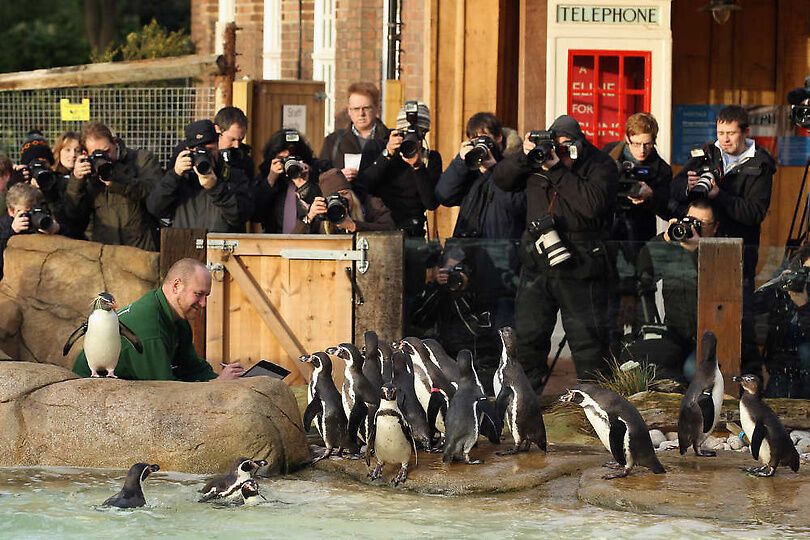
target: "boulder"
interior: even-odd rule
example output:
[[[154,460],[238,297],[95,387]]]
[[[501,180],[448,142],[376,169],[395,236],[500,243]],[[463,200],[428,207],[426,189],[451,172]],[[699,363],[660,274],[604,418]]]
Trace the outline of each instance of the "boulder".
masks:
[[[662,431],[655,429],[649,431],[650,438],[652,443],[653,447],[656,448],[660,447],[661,443],[665,442],[667,440],[666,437]]]
[[[80,379],[63,368],[32,363],[0,361],[0,429],[5,434],[0,440],[0,466],[31,465],[126,468],[138,461],[158,463],[162,469],[196,473],[209,473],[222,471],[236,458],[243,455],[268,460],[270,472],[285,473],[309,461],[309,452],[301,422],[301,416],[290,388],[279,380],[263,377],[203,383],[187,383],[171,381],[129,381],[114,379]]]
[[[798,453],[802,454],[810,452],[810,438],[805,438],[798,441],[795,446]]]

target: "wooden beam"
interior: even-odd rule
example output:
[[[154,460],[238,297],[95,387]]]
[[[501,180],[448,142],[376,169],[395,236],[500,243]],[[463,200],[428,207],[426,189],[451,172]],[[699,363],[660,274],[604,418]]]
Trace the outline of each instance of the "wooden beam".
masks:
[[[403,309],[404,301],[403,297],[404,237],[402,231],[395,232],[368,232],[358,236],[366,239],[369,244],[368,254],[369,266],[366,273],[356,273],[356,280],[359,290],[363,297],[364,303],[356,306],[354,310],[355,316],[354,343],[362,344],[365,330],[375,330],[382,342],[389,342],[402,337],[404,318]]]
[[[93,86],[171,79],[196,78],[220,73],[220,55],[188,55],[156,59],[88,64],[5,74],[0,75],[0,90],[25,90]]]

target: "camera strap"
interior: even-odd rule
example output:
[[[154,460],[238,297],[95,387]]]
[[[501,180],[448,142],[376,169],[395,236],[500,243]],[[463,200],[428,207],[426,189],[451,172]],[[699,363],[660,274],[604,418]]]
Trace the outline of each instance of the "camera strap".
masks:
[[[557,196],[558,195],[557,191],[553,191],[552,195],[547,211],[550,216],[553,216],[553,212],[555,204],[556,204]]]

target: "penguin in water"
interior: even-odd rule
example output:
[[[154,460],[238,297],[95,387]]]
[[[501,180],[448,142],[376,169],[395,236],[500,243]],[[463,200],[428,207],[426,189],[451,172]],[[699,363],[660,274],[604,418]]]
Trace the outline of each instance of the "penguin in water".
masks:
[[[160,467],[156,464],[136,463],[130,467],[123,488],[116,494],[106,500],[102,506],[111,506],[121,508],[135,508],[144,506],[146,503],[143,491],[143,482],[151,473],[159,471]]]
[[[311,355],[299,357],[301,361],[311,364],[314,369],[309,387],[310,400],[303,416],[304,429],[308,432],[312,421],[316,420],[316,426],[324,442],[326,449],[322,455],[313,460],[313,464],[332,455],[333,451],[337,448],[337,455],[341,456],[347,440],[348,421],[344,411],[340,394],[337,389],[332,378],[332,364],[328,355],[324,352],[316,352]]]
[[[268,500],[259,492],[259,485],[256,479],[251,478],[241,483],[239,487],[237,495],[231,499],[222,499],[211,501],[214,505],[219,507],[236,506],[251,506],[259,504],[263,501]]]
[[[499,333],[503,346],[499,366],[493,378],[493,388],[497,389],[496,406],[498,421],[508,425],[514,441],[514,448],[496,453],[499,455],[508,455],[523,451],[528,451],[534,442],[544,453],[547,449],[546,432],[538,396],[532,387],[520,364],[516,360],[516,342],[513,329],[507,326],[500,329]]]
[[[742,376],[735,376],[732,380],[741,384],[743,393],[740,400],[740,417],[743,430],[751,442],[750,449],[753,457],[762,463],[763,467],[752,467],[743,469],[754,476],[769,477],[774,475],[778,465],[789,466],[794,472],[798,472],[800,459],[790,437],[779,419],[772,409],[762,401],[762,383],[756,375],[747,374]]]
[[[495,411],[493,411],[480,387],[474,367],[472,353],[468,350],[461,350],[458,356],[458,365],[460,373],[459,387],[451,401],[448,410],[445,425],[446,429],[443,456],[443,462],[460,461],[469,464],[482,464],[483,460],[471,460],[469,456],[470,451],[478,441],[479,435],[485,430],[493,444],[499,444],[500,429]],[[491,428],[486,430],[481,429],[482,423],[489,424]]]
[[[391,485],[396,486],[407,479],[408,468],[412,451],[416,455],[415,442],[407,423],[397,404],[397,388],[390,383],[381,388],[380,406],[376,414],[374,439],[370,443],[373,448],[377,464],[369,476],[372,481],[380,477],[385,464],[392,463],[400,465],[400,469],[396,476],[391,480]],[[370,465],[369,452],[367,458],[367,465]]]
[[[690,446],[698,457],[715,457],[717,452],[710,450],[702,450],[700,446],[712,431],[719,420],[724,392],[724,381],[720,371],[716,355],[717,340],[715,335],[708,330],[702,337],[702,348],[703,358],[682,400],[678,424],[678,436],[680,455],[685,454]]]
[[[655,454],[647,426],[639,412],[629,401],[612,391],[592,384],[580,384],[569,390],[560,398],[560,402],[567,402],[579,405],[584,409],[586,416],[606,449],[610,451],[621,470],[616,473],[605,475],[603,479],[613,479],[627,476],[635,464],[645,466],[657,475],[666,472]]]
[[[198,502],[205,502],[218,499],[237,500],[241,496],[240,489],[243,483],[253,477],[260,468],[267,465],[266,460],[255,460],[245,457],[241,457],[235,461],[230,471],[226,474],[212,478],[199,492],[202,494]]]
[[[125,337],[139,353],[143,353],[143,347],[137,336],[124,324],[120,322],[115,311],[116,303],[113,295],[107,292],[101,292],[94,299],[91,305],[92,310],[87,320],[70,335],[63,348],[63,356],[67,356],[74,343],[82,336],[86,334],[84,345],[84,350],[88,365],[91,371],[91,377],[99,377],[98,371],[106,369],[107,377],[116,378],[114,371],[119,359],[121,345],[120,336]]]
[[[428,426],[432,434],[439,432],[443,434],[445,430],[444,420],[450,401],[455,393],[456,389],[440,367],[421,339],[414,337],[406,337],[397,344],[409,357],[414,368],[414,384],[417,397],[427,416]]]
[[[327,349],[326,353],[335,355],[344,360],[345,364],[344,377],[341,396],[344,411],[348,419],[347,448],[355,448],[358,435],[363,442],[367,442],[367,434],[380,402],[379,391],[375,391],[371,384],[362,372],[364,358],[358,349],[351,343],[342,343],[337,347]]]

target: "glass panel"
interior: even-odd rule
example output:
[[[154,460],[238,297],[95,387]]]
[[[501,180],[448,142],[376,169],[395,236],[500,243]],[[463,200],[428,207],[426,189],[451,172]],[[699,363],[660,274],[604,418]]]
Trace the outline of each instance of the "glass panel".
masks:
[[[645,58],[636,56],[626,56],[624,59],[624,84],[626,89],[633,90],[645,90],[645,81],[644,77],[645,73]]]
[[[571,98],[571,105],[568,113],[578,120],[584,133],[589,140],[593,140],[594,130],[594,94],[593,90],[594,70],[594,56],[573,55],[572,66],[569,76],[569,94]]]

